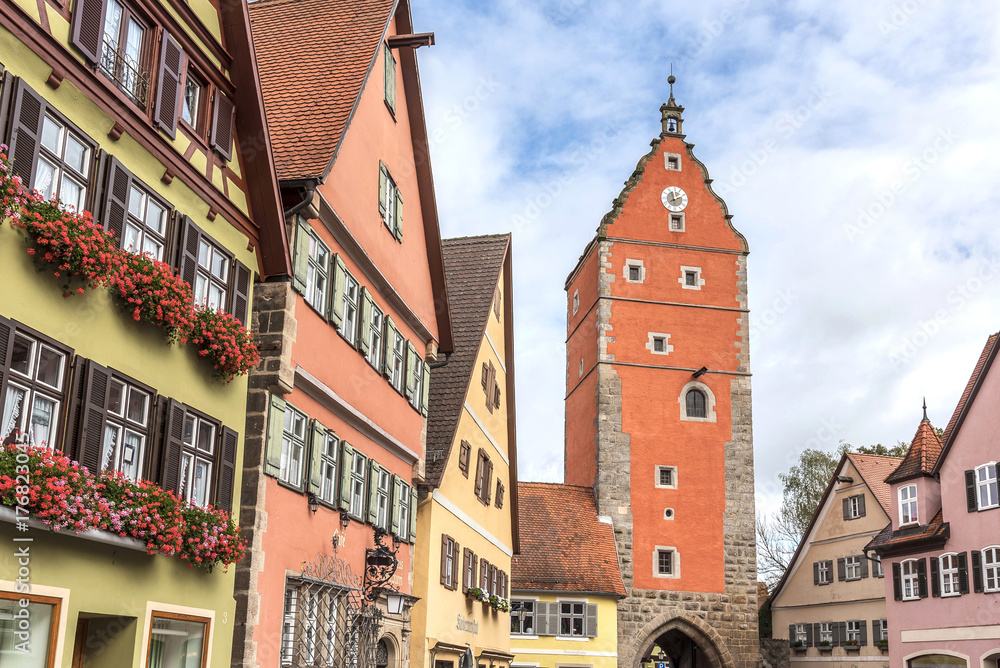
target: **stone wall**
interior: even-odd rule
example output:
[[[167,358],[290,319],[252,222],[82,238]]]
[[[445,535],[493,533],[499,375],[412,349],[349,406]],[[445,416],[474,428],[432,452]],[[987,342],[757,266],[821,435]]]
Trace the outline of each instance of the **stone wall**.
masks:
[[[789,668],[790,664],[790,659],[788,641],[783,639],[760,638],[760,644],[761,664],[762,668]]]

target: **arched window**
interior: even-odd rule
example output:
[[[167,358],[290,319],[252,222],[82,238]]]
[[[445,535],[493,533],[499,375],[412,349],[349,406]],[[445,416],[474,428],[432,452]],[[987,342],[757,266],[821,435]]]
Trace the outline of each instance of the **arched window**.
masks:
[[[699,389],[690,389],[686,395],[686,416],[692,418],[707,418],[706,403],[706,398],[704,393]]]
[[[956,667],[965,667],[969,665],[965,660],[959,657],[943,655],[925,655],[908,661],[908,668],[938,668],[955,666]]]

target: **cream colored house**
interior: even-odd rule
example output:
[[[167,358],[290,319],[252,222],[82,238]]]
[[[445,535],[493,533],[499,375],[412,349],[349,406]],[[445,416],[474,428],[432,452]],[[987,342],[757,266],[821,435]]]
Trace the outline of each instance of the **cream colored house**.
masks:
[[[883,481],[899,464],[900,458],[847,453],[843,456],[820,502],[817,510],[785,573],[772,594],[773,637],[788,639],[792,666],[819,662],[826,668],[851,668],[860,664],[888,667],[885,589],[881,564],[864,557],[864,546],[889,523],[890,488]]]

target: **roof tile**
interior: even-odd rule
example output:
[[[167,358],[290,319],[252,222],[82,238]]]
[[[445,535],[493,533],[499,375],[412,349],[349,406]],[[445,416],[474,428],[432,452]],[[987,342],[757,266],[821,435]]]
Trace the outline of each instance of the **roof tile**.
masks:
[[[929,420],[925,418],[921,422],[906,454],[897,468],[885,479],[885,483],[891,484],[924,475],[930,476],[942,449],[942,440]]]
[[[891,486],[885,482],[886,477],[892,473],[903,460],[898,457],[852,453],[846,454],[856,469],[867,484],[887,515],[891,515]]]

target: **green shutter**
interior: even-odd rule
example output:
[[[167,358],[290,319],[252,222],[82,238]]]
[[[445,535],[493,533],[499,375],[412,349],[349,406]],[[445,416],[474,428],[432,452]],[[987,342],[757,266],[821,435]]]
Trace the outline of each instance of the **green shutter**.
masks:
[[[407,354],[405,374],[405,394],[408,399],[412,398],[415,387],[413,370],[415,366],[418,356],[415,348],[411,342],[407,341]]]
[[[392,500],[390,508],[391,520],[391,533],[398,536],[399,532],[399,503],[403,487],[403,481],[399,476],[394,474],[392,481]]]
[[[351,484],[351,475],[353,458],[355,450],[347,441],[341,441],[341,464],[340,487],[339,507],[344,510],[349,510],[350,506]]]
[[[381,468],[375,460],[369,458],[368,477],[369,483],[368,498],[367,521],[375,526],[377,519],[377,494],[379,474]]]
[[[387,205],[386,194],[388,178],[388,174],[387,169],[381,161],[379,163],[379,193],[378,197],[379,203],[379,209],[380,217],[384,220],[386,213]]]
[[[317,495],[320,493],[322,484],[321,471],[322,453],[324,440],[326,436],[326,430],[315,418],[310,425],[310,443],[309,466],[307,491]]]
[[[393,320],[390,316],[386,315],[384,319],[385,325],[385,330],[383,338],[384,351],[383,352],[383,375],[391,380],[394,355],[393,353],[395,340],[397,331]]]
[[[361,288],[360,303],[360,321],[359,334],[357,337],[357,347],[363,355],[367,356],[370,349],[370,335],[372,307],[373,303],[371,299],[367,287]]]
[[[285,400],[276,395],[272,394],[269,421],[267,441],[265,452],[265,464],[264,471],[266,475],[278,476],[280,471],[281,453],[284,419],[286,404]]]
[[[385,65],[385,100],[394,114],[396,110],[396,64],[390,48],[387,43],[384,43]]]
[[[394,227],[393,232],[396,239],[401,241],[402,237],[402,216],[403,206],[401,193],[398,186],[395,191],[395,197],[396,201],[395,203],[394,222],[393,220]]]
[[[425,361],[422,374],[422,386],[421,411],[424,416],[428,415],[429,396],[430,374],[430,370],[429,366]]]
[[[298,218],[295,230],[295,252],[294,263],[293,284],[294,288],[304,293],[306,289],[307,283],[309,243],[309,226],[304,222],[302,218]]]
[[[417,513],[418,493],[416,489],[411,487],[410,493],[409,536],[409,543],[414,545],[417,525]]]
[[[336,327],[340,327],[343,320],[343,304],[347,273],[346,266],[339,254],[334,254],[332,262],[333,280],[333,288],[331,292],[330,305],[328,311],[328,319]]]

